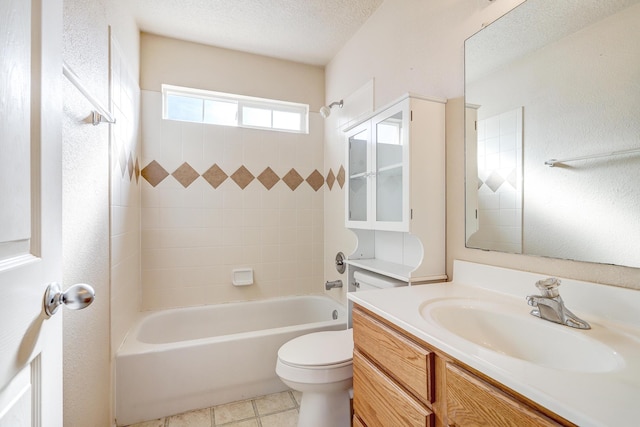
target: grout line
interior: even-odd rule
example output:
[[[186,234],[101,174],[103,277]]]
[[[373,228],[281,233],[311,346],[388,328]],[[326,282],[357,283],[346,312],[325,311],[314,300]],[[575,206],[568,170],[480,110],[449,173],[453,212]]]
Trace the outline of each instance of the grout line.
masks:
[[[256,419],[258,427],[262,427],[261,419],[260,416],[255,399],[251,399],[251,401],[254,411],[255,416],[256,414]]]
[[[299,405],[296,399],[294,393],[293,395],[293,391],[289,390],[288,392],[291,399],[293,400],[295,407],[298,411],[299,413]]]
[[[213,405],[212,407],[210,407],[211,425],[212,427],[216,427],[215,418],[215,413]]]

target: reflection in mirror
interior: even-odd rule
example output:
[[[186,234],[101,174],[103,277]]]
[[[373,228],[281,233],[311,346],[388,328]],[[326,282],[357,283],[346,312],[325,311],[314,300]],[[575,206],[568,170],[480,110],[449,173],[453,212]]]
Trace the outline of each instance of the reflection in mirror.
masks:
[[[473,113],[476,138],[474,162],[467,171],[470,177],[477,176],[477,184],[475,189],[470,189],[470,198],[467,205],[473,220],[467,227],[467,242],[469,246],[522,254],[522,107],[504,113],[483,119],[479,119]]]
[[[528,0],[506,15],[465,41],[466,161],[466,235],[468,247],[594,262],[640,267],[640,48],[640,0],[586,0],[567,2],[551,0]],[[547,163],[552,159],[563,160],[551,167]]]

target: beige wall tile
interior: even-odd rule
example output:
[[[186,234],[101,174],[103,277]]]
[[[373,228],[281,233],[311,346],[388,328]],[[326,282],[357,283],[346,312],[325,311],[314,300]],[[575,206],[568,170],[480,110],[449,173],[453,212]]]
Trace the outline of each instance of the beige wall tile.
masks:
[[[144,168],[154,161],[170,175],[152,180],[154,187],[144,177],[141,181],[142,273],[144,307],[152,308],[190,305],[197,302],[179,291],[198,285],[205,296],[197,304],[209,303],[321,291],[322,279],[313,275],[312,266],[322,263],[322,254],[315,252],[316,260],[306,264],[308,272],[291,265],[296,256],[302,256],[310,262],[315,255],[311,245],[321,243],[323,222],[317,220],[317,209],[323,209],[324,175],[323,149],[324,131],[323,121],[316,112],[310,115],[310,134],[298,134],[168,121],[161,118],[162,99],[158,88],[147,87],[143,93],[142,116],[147,122],[142,125]],[[143,52],[145,65],[142,80],[153,77],[154,69],[149,64],[164,60],[159,46],[185,48],[179,53],[172,50],[169,54],[210,54],[223,61],[227,56],[216,49],[200,48],[185,42],[143,35],[151,51]],[[298,98],[293,102],[325,103],[311,93],[323,94],[323,79],[316,72],[298,76],[312,85],[301,92],[287,87],[275,99]],[[255,268],[256,284],[244,289],[230,287],[231,269],[238,266]],[[262,75],[255,83],[268,86],[281,85],[282,77]],[[299,64],[281,63],[287,73],[308,73],[310,69]],[[291,281],[285,287],[277,283],[286,269]],[[315,283],[294,285],[304,278],[314,277]],[[215,278],[207,280],[205,269],[215,272]],[[204,59],[185,57],[182,63]],[[295,254],[295,249],[305,250],[304,256]],[[298,99],[303,92],[308,99]],[[161,289],[157,296],[152,290]]]

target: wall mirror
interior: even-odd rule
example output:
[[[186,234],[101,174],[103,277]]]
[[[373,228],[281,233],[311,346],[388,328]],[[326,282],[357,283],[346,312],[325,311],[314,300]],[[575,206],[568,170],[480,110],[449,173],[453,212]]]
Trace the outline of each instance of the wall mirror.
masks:
[[[640,268],[640,48],[640,0],[528,0],[465,41],[465,77],[466,247],[627,266]]]

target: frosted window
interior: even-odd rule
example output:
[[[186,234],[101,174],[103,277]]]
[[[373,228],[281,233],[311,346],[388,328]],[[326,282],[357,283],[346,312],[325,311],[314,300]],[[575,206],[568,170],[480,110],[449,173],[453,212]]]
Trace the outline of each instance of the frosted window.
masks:
[[[237,103],[224,101],[210,100],[204,100],[204,123],[233,126],[237,126],[238,122],[238,107]]]
[[[243,124],[248,126],[269,128],[272,127],[271,116],[271,110],[261,109],[262,108],[243,107],[242,120]]]
[[[301,114],[297,113],[280,111],[273,111],[273,127],[278,129],[293,130],[300,130],[301,124]]]
[[[202,99],[173,95],[169,95],[167,98],[167,116],[175,120],[199,122],[202,122],[203,118],[203,101]]]
[[[187,121],[218,125],[244,127],[300,133],[308,133],[308,105],[282,101],[189,88],[167,85],[162,84],[163,104],[163,118],[170,120]]]

